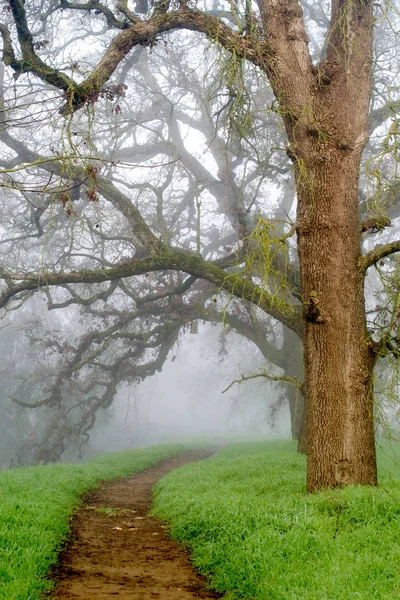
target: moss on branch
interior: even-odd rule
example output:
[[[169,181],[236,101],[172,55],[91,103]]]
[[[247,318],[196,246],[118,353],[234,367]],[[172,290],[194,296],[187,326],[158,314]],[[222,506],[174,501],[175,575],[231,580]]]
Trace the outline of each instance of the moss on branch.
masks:
[[[8,282],[8,286],[0,296],[0,308],[4,307],[14,296],[23,292],[36,290],[43,287],[79,283],[96,283],[121,279],[150,272],[168,270],[182,271],[210,282],[234,296],[250,301],[301,336],[302,332],[302,325],[300,308],[287,302],[276,303],[274,297],[261,289],[247,277],[243,277],[240,273],[228,273],[216,265],[203,259],[199,256],[184,250],[162,246],[154,256],[139,260],[134,258],[126,260],[114,267],[94,270],[85,270],[69,272],[29,274],[10,273],[4,270],[0,270],[0,277]]]
[[[65,0],[61,2],[60,8],[80,10],[99,10],[106,18],[109,25],[122,29],[111,42],[97,65],[83,82],[78,84],[63,72],[48,65],[36,54],[31,33],[28,26],[23,0],[9,0],[17,31],[22,60],[17,60],[12,44],[10,33],[5,25],[1,25],[0,32],[3,38],[3,61],[17,72],[32,72],[43,81],[65,92],[67,100],[61,109],[61,114],[67,115],[79,109],[88,102],[94,101],[132,48],[138,45],[154,44],[158,35],[176,29],[186,29],[203,33],[211,40],[217,43],[240,58],[248,60],[268,72],[268,63],[271,53],[268,43],[259,35],[255,33],[244,36],[223,23],[221,19],[196,9],[189,9],[185,6],[177,10],[169,12],[156,11],[148,20],[142,21],[129,11],[129,23],[122,23],[116,19],[111,11],[96,1],[89,3],[76,3]],[[119,3],[119,8],[124,7],[126,3]]]

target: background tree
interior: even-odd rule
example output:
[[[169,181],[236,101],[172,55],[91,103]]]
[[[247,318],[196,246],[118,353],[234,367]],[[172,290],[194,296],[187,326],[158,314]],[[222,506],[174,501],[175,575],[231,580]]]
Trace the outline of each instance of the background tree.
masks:
[[[293,370],[293,362],[285,352],[276,348],[283,336],[258,313],[246,305],[225,298],[219,309],[211,298],[218,296],[219,290],[192,278],[183,286],[181,278],[157,275],[138,279],[129,283],[116,282],[104,291],[88,291],[84,286],[62,287],[61,301],[57,301],[50,289],[45,290],[48,308],[56,311],[73,305],[85,307],[85,326],[92,330],[79,344],[75,336],[62,340],[54,337],[54,328],[47,334],[38,328],[31,337],[41,348],[46,363],[51,352],[63,360],[50,361],[45,381],[56,380],[55,387],[40,385],[46,364],[39,364],[11,396],[24,406],[49,407],[46,413],[48,423],[36,445],[36,460],[57,460],[75,437],[85,435],[94,423],[96,412],[112,402],[118,385],[127,377],[128,381],[154,373],[155,368],[135,368],[136,361],[141,360],[146,349],[165,346],[157,360],[157,370],[161,368],[171,346],[161,333],[162,327],[173,328],[177,332],[191,320],[222,321],[223,315],[227,326],[245,335],[258,346],[266,359],[284,369],[288,363]],[[238,238],[235,229],[242,228],[240,220],[246,225],[245,234],[255,225],[246,215],[248,205],[261,210],[254,195],[253,182],[259,187],[264,177],[276,178],[276,172],[286,174],[286,167],[257,163],[243,149],[238,157],[231,150],[229,170],[226,165],[227,143],[217,137],[217,130],[208,114],[209,105],[196,75],[192,74],[195,85],[188,86],[203,95],[196,101],[199,113],[197,130],[203,134],[219,167],[218,173],[213,175],[186,149],[172,105],[162,93],[155,77],[149,73],[148,59],[140,61],[136,80],[145,79],[145,101],[151,105],[142,115],[128,114],[129,105],[123,109],[125,119],[122,125],[131,131],[156,128],[159,137],[118,150],[117,141],[112,141],[113,157],[140,163],[155,157],[161,162],[179,155],[181,160],[166,164],[164,179],[140,183],[136,181],[130,187],[150,203],[153,197],[157,201],[156,218],[151,224],[167,238],[173,237],[170,229],[175,228],[176,240],[181,236],[171,211],[171,193],[177,198],[182,229],[189,231],[189,237],[179,242],[196,247],[198,240],[209,254],[223,251]],[[58,251],[51,257],[65,233],[63,229],[68,219],[68,210],[76,212],[81,192],[76,180],[67,184],[63,192],[55,182],[56,195],[40,199],[31,191],[24,191],[20,212],[28,199],[26,207],[30,233],[4,236],[5,261],[10,260],[10,247],[15,247],[20,255],[22,240],[29,241],[29,257],[24,258],[25,266],[32,259],[32,243],[39,258],[43,260],[43,236],[47,236],[48,268],[53,260],[61,260]],[[123,256],[125,246],[134,247],[126,232],[115,220],[104,223],[102,214],[93,224],[90,210],[84,225],[97,242],[83,240],[75,228],[73,239],[66,241],[62,261],[77,260],[111,265],[109,254]],[[202,225],[200,241],[197,234],[198,220],[194,198],[202,193],[198,184],[200,178],[205,191],[212,193],[219,202],[219,214],[225,211],[234,230],[227,232],[224,239],[219,239],[215,225]],[[293,418],[293,436],[297,437],[302,414],[297,387],[289,399]],[[12,162],[18,165],[29,150],[7,134],[3,136],[5,143],[5,157],[9,157],[10,145],[20,153]],[[128,368],[119,370],[115,381],[112,369],[98,371],[100,358],[105,356],[103,350],[117,365],[124,361]],[[134,340],[140,338],[142,353],[125,352],[120,341],[124,339],[131,349]],[[235,182],[234,165],[244,167],[248,172],[248,178]],[[73,392],[70,379],[79,373],[86,382]],[[179,68],[182,81],[186,76],[178,55],[171,66],[174,73]],[[181,121],[195,123],[193,115],[179,113]],[[89,371],[91,380],[97,383],[97,402],[93,396],[94,390],[87,380]],[[58,230],[55,216],[57,205],[63,208]],[[293,201],[292,195],[290,202],[278,203],[277,208],[282,213]],[[43,131],[41,122],[35,147],[40,146]],[[45,210],[52,211],[50,228],[45,214]],[[109,383],[107,395],[98,383]],[[77,322],[77,314],[70,313],[69,320]],[[157,339],[151,334],[154,324],[158,333]],[[104,329],[94,336],[93,327]],[[165,141],[161,135],[162,126],[167,133]],[[188,211],[187,221],[183,221],[183,210]],[[121,135],[118,140],[122,146],[126,140]],[[34,127],[29,121],[28,128],[32,135]],[[133,104],[140,105],[142,94]],[[292,385],[285,383],[290,394]],[[100,136],[98,144],[105,145]],[[38,154],[34,162],[42,160]],[[172,180],[175,188],[170,190]],[[35,218],[30,217],[35,209]]]

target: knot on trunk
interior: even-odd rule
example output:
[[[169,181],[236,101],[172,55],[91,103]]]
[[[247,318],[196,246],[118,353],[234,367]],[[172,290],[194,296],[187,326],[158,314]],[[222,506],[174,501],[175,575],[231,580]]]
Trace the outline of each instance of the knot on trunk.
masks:
[[[323,319],[321,313],[319,305],[320,301],[317,292],[311,291],[309,295],[309,299],[303,303],[303,309],[304,319],[309,322],[318,323],[320,324],[323,323]]]

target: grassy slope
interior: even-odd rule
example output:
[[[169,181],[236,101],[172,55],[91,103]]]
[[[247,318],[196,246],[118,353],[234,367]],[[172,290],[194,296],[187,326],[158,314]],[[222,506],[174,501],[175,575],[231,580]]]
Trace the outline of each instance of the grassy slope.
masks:
[[[225,448],[212,458],[172,472],[156,487],[155,514],[172,522],[172,536],[190,546],[196,567],[210,576],[214,589],[229,591],[227,597],[267,600],[318,600],[379,599],[394,600],[400,596],[400,461],[381,453],[380,462],[381,487],[376,489],[356,487],[307,495],[305,491],[305,459],[295,453],[295,446],[290,442],[240,444]]]
[[[99,484],[100,480],[109,480],[130,475],[153,465],[163,459],[187,449],[183,444],[168,444],[138,450],[114,453],[101,456],[82,465],[58,465],[24,468],[0,473],[0,600],[37,600],[51,585],[46,576],[52,564],[56,562],[60,544],[67,536],[69,519],[82,494]]]

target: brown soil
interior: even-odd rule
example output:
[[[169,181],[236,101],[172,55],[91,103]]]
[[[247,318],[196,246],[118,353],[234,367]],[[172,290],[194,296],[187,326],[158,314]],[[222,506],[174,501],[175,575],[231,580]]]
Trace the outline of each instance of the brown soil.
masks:
[[[152,500],[152,489],[156,482],[170,471],[184,464],[211,456],[213,450],[187,452],[166,460],[151,468],[132,477],[103,485],[86,496],[83,504],[74,516],[70,541],[61,556],[55,577],[57,585],[51,596],[53,600],[78,599],[83,600],[99,600],[117,597],[123,600],[145,600],[149,599],[172,600],[213,599],[222,597],[207,590],[204,580],[192,567],[187,552],[169,538],[166,526],[155,518],[148,515]]]

